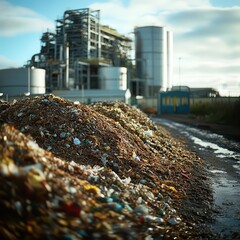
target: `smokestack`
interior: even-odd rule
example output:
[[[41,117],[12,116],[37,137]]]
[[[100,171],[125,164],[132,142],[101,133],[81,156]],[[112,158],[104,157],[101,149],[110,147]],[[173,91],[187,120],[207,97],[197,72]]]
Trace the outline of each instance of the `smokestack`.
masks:
[[[65,47],[65,66],[66,64],[65,71],[65,87],[68,88],[69,86],[69,46],[68,42],[66,42]]]

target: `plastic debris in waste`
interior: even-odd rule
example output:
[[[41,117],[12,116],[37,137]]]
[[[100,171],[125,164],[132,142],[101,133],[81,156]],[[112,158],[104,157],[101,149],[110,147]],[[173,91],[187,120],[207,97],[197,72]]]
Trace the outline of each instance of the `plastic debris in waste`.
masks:
[[[74,145],[80,145],[81,143],[81,141],[77,138],[76,137],[73,139]]]
[[[134,160],[139,161],[140,161],[140,159],[134,151],[132,156]]]

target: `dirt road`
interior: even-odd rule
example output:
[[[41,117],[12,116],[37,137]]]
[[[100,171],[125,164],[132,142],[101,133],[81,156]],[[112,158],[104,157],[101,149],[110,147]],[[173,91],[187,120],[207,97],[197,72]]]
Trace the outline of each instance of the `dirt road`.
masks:
[[[158,123],[164,126],[176,137],[183,140],[186,143],[187,147],[196,152],[205,162],[207,166],[207,175],[209,179],[211,188],[213,192],[213,213],[212,222],[207,224],[208,226],[216,237],[216,239],[240,239],[240,158],[240,145],[238,141],[236,141],[236,135],[230,132],[226,135],[226,127],[222,133],[222,134],[212,132],[210,126],[205,128],[199,127],[192,121],[185,121],[185,125],[183,117],[177,122],[165,118],[158,119],[153,119]]]

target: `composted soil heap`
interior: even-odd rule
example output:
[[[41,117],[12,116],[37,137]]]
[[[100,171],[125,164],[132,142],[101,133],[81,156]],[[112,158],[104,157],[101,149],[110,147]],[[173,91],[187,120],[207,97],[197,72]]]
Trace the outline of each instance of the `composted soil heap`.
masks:
[[[202,161],[193,153],[185,150],[181,144],[172,138],[166,130],[156,125],[143,113],[137,109],[120,102],[98,103],[90,105],[76,104],[53,95],[46,95],[41,97],[28,98],[8,104],[1,102],[0,109],[1,132],[0,137],[0,179],[1,183],[0,196],[0,239],[137,239],[184,239],[191,238],[196,235],[194,228],[195,218],[183,215],[186,207],[181,204],[188,201],[192,197],[193,184],[203,185],[203,179],[194,172],[202,168]]]

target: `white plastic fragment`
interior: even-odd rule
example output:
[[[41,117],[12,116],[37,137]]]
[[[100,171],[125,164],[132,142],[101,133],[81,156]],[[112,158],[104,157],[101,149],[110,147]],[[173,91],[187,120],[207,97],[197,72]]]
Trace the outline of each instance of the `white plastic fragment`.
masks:
[[[72,160],[70,163],[71,166],[76,167],[79,165],[74,161]]]
[[[138,205],[134,210],[135,213],[141,215],[145,215],[149,213],[149,212],[148,208],[144,205]]]
[[[142,197],[138,197],[137,201],[136,202],[136,203],[141,204],[142,202]]]
[[[39,149],[39,145],[35,142],[30,140],[27,142],[27,146],[33,150]]]
[[[13,175],[17,176],[19,175],[19,171],[18,167],[13,163],[11,162],[7,164],[0,164],[0,175],[6,176]]]
[[[76,188],[69,186],[67,186],[66,189],[69,193],[75,194],[77,192]]]
[[[127,185],[131,182],[131,179],[132,178],[128,177],[124,179],[123,178],[122,183],[123,183]]]
[[[148,222],[155,222],[160,224],[164,223],[164,219],[162,218],[150,215],[146,215],[145,217],[144,215],[144,220]]]
[[[20,117],[23,115],[23,112],[20,112],[20,114],[19,112],[17,116]]]
[[[169,219],[168,222],[170,225],[176,225],[182,220],[178,217],[173,217]]]
[[[140,159],[134,151],[132,156],[134,160],[139,161],[140,161]]]
[[[42,170],[42,165],[39,163],[35,163],[37,164],[34,164],[23,167],[23,170],[26,172],[28,172],[32,169],[38,169]]]
[[[146,130],[148,131],[144,131],[143,134],[145,137],[152,137],[153,135],[153,134],[152,130]]]
[[[68,165],[68,169],[72,174],[74,171],[74,167],[70,165]]]

